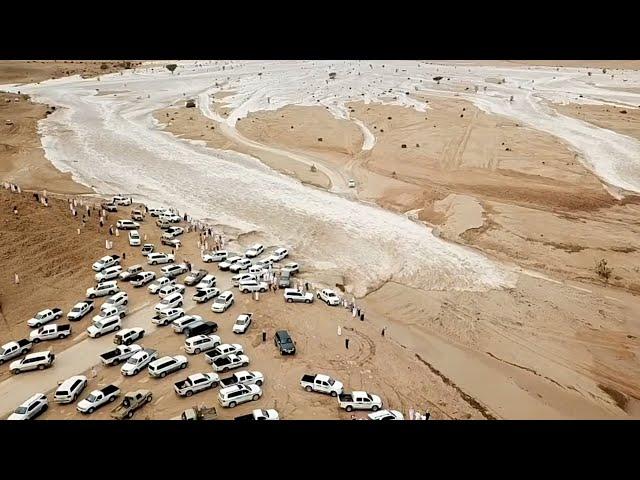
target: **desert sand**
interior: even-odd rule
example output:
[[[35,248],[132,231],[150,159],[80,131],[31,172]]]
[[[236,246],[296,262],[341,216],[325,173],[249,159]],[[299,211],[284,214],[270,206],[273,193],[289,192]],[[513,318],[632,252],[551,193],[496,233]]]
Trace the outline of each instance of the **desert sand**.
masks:
[[[305,369],[330,372],[349,385],[379,393],[391,408],[427,405],[435,418],[639,418],[640,385],[637,380],[640,329],[639,198],[631,194],[617,200],[570,147],[557,138],[504,117],[485,113],[463,99],[444,99],[425,92],[410,93],[431,106],[426,113],[399,106],[350,102],[350,118],[358,120],[376,137],[372,149],[362,150],[364,132],[354,122],[335,118],[326,108],[293,106],[251,113],[235,125],[242,138],[230,135],[226,126],[178,103],[153,113],[161,129],[186,140],[199,140],[216,149],[249,153],[270,167],[316,188],[329,189],[353,177],[358,187],[347,194],[428,223],[444,239],[481,252],[516,272],[519,278],[512,288],[486,291],[426,291],[390,281],[358,301],[368,314],[365,322],[351,321],[345,311],[320,305],[288,307],[279,296],[263,297],[258,303],[241,295],[238,307],[214,318],[221,326],[221,336],[227,340],[234,315],[250,307],[267,329],[287,326],[305,354],[282,362],[270,343],[262,346],[256,330],[243,340],[254,369],[263,371],[268,378],[260,408],[276,407],[284,418],[349,418],[327,398],[310,396],[296,386]],[[609,108],[551,104],[556,111],[637,138],[637,110]],[[170,418],[200,399],[178,400],[170,388],[182,375],[176,374],[160,382],[144,377],[123,380],[125,388],[152,388],[156,399],[139,417]],[[11,289],[11,297],[2,298],[8,334],[0,336],[4,340],[26,333],[24,320],[55,297],[43,297],[42,303],[26,302]],[[62,278],[46,270],[43,278],[64,282],[84,281],[96,247],[106,238],[93,226],[80,235],[86,241],[84,266],[70,265]],[[15,202],[29,212],[29,197],[21,199],[6,193],[1,216],[16,237],[34,234],[6,209]],[[143,343],[167,353],[179,353],[180,338],[160,328]],[[301,278],[335,288],[339,280],[310,270]],[[230,92],[218,92],[211,108],[224,118],[233,110],[224,104]],[[607,283],[595,274],[594,263],[604,257],[614,269]],[[50,189],[55,173],[50,178],[38,171],[26,176],[34,187]],[[130,292],[142,309],[130,320],[144,324],[147,292]],[[42,418],[78,418],[71,407],[55,407]],[[82,284],[60,296],[68,309],[88,285]],[[122,378],[116,369],[98,369],[98,385]],[[183,253],[193,262],[198,257],[193,234]],[[352,340],[348,354],[336,332],[338,323]],[[13,264],[37,271],[30,254]],[[4,177],[15,172],[6,156],[0,157]],[[37,145],[37,131],[32,127],[21,141]],[[46,231],[56,216],[46,215],[37,231]],[[222,416],[228,418],[254,408],[250,403]],[[598,68],[600,64],[563,62],[563,66]],[[141,230],[157,241],[158,232],[147,223]],[[197,358],[187,372],[206,369]],[[141,262],[127,249],[127,265]],[[10,277],[3,279],[2,292],[12,288]],[[67,343],[74,345],[91,340],[77,338]],[[201,306],[192,311],[213,316]],[[16,120],[27,114],[9,111]],[[0,258],[19,255],[12,249]],[[95,418],[106,418],[109,412],[101,411]],[[388,331],[383,340],[379,331],[386,326]],[[70,240],[77,234],[69,223]],[[125,250],[121,237],[116,250]],[[242,237],[242,247],[253,240]],[[64,217],[64,204],[57,214]]]

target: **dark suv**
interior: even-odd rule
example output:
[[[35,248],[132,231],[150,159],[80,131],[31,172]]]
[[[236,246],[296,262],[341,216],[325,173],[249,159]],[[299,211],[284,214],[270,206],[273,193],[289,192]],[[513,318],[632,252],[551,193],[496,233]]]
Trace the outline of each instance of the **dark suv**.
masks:
[[[198,335],[206,335],[217,332],[218,326],[216,322],[201,322],[197,321],[184,328],[183,332],[187,338],[189,338]]]
[[[293,355],[296,351],[295,344],[287,331],[281,330],[277,331],[274,337],[274,343],[279,348],[281,355]]]

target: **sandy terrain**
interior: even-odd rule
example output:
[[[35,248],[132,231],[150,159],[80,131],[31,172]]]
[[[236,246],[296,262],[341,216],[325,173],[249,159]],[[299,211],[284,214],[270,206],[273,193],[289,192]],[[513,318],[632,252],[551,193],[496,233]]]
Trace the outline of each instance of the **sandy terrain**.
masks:
[[[432,411],[434,418],[482,418],[460,396],[458,392],[425,366],[415,361],[413,354],[388,337],[381,337],[378,327],[368,322],[355,321],[343,308],[330,308],[319,302],[309,305],[286,304],[280,292],[263,295],[257,303],[248,295],[237,294],[236,305],[223,314],[214,314],[209,310],[210,304],[196,305],[189,299],[185,307],[190,314],[199,314],[220,324],[219,334],[225,341],[242,343],[251,360],[250,369],[263,372],[266,378],[264,398],[260,401],[222,412],[220,418],[231,418],[255,408],[277,408],[283,418],[349,418],[330,397],[305,393],[298,385],[299,378],[306,372],[321,371],[334,375],[351,388],[365,388],[381,395],[389,406],[406,411],[412,406]],[[0,218],[10,235],[22,238],[36,247],[44,242],[38,237],[48,230],[71,247],[62,249],[51,247],[44,256],[28,252],[15,254],[15,247],[3,243],[2,258],[12,258],[11,268],[20,265],[21,284],[12,286],[3,277],[2,297],[5,326],[0,334],[1,343],[29,334],[25,321],[40,308],[58,305],[66,311],[76,302],[83,298],[84,290],[93,283],[90,263],[107,251],[98,247],[108,236],[90,222],[79,237],[75,231],[78,222],[65,210],[66,200],[54,200],[50,209],[37,205],[29,194],[12,194],[2,190],[0,196],[3,202]],[[86,371],[98,360],[97,355],[112,347],[110,336],[91,340],[82,332],[91,321],[87,317],[72,325],[74,332],[71,339],[40,344],[35,350],[53,348],[59,358],[53,368],[45,372],[31,372],[14,378],[7,372],[8,364],[0,367],[0,404],[2,413],[47,383],[54,389],[57,380]],[[117,368],[97,367],[98,376],[90,381],[90,389],[115,381],[123,389],[151,388],[155,397],[153,405],[144,409],[137,418],[173,418],[195,403],[217,404],[214,390],[189,399],[179,399],[172,390],[173,383],[187,374],[211,370],[202,355],[191,357],[189,369],[157,381],[142,373],[135,377],[124,379]],[[151,325],[152,307],[158,298],[126,284],[124,288],[130,295],[130,314],[125,321],[126,326],[144,326],[148,332],[142,343],[145,347],[156,348],[163,354],[180,354],[184,337],[164,328]],[[218,272],[215,264],[203,265],[199,258],[196,233],[181,236],[184,245],[178,253],[178,260],[188,258],[196,265],[216,272],[219,288],[230,288],[230,272]],[[297,342],[298,352],[295,357],[280,357],[272,343],[275,329],[287,328]],[[246,311],[254,312],[255,322],[244,337],[232,335],[231,328],[236,315]],[[128,254],[123,266],[144,262],[138,250],[126,245],[126,235],[115,239],[114,251]],[[84,418],[70,405],[53,407],[41,418]],[[140,231],[158,245],[160,231],[148,220]],[[47,285],[47,292],[37,294],[37,303],[31,299],[37,283]],[[9,212],[8,204],[16,204],[21,212],[16,218]],[[109,409],[105,408],[91,418],[108,418]],[[263,329],[268,333],[269,342],[262,344],[260,336]],[[336,335],[337,325],[343,326],[342,338]],[[127,208],[113,218],[127,217]],[[349,350],[344,348],[344,338],[350,338]],[[230,247],[240,251],[241,246],[231,242]],[[69,267],[60,273],[60,263]],[[193,294],[193,287],[188,287],[188,298]],[[160,267],[149,267],[158,273]]]
[[[277,407],[284,418],[348,418],[330,399],[306,394],[296,384],[305,369],[331,372],[351,387],[365,388],[381,395],[392,408],[426,405],[437,418],[640,418],[640,385],[637,379],[640,329],[639,200],[632,195],[616,201],[574,151],[557,138],[504,117],[487,114],[462,99],[444,99],[413,91],[411,95],[429,102],[427,113],[397,106],[349,102],[350,118],[360,121],[376,137],[372,149],[362,151],[363,131],[354,122],[335,118],[322,107],[291,107],[251,113],[236,123],[237,132],[180,104],[153,113],[163,129],[184,139],[201,140],[214,148],[250,154],[274,169],[324,189],[344,188],[347,178],[355,178],[358,188],[339,194],[355,196],[433,225],[442,238],[480,250],[517,272],[519,278],[512,288],[480,292],[420,290],[390,281],[360,300],[367,313],[367,322],[350,321],[345,311],[318,304],[289,306],[277,295],[269,294],[257,303],[243,295],[229,313],[214,315],[204,307],[187,307],[219,322],[222,339],[229,341],[231,324],[237,313],[250,308],[258,318],[257,328],[242,341],[252,361],[251,367],[267,374],[264,399],[223,414],[226,419],[255,407]],[[183,376],[179,373],[157,382],[143,375],[122,381],[126,389],[153,387],[155,399],[138,417],[170,418],[195,402],[216,403],[212,393],[189,400],[176,399],[170,386]],[[558,112],[637,138],[636,109],[620,115],[619,109],[555,104]],[[300,354],[292,359],[279,358],[270,342],[262,346],[258,334],[263,325],[271,333],[276,327],[287,326],[298,343]],[[93,358],[100,345],[81,337],[56,345],[56,353],[72,344],[52,370],[70,374],[76,358]],[[32,315],[31,303],[12,294],[7,320],[13,335],[26,334],[23,315]],[[182,339],[169,331],[155,328],[142,343],[167,353],[178,353]],[[152,304],[146,291],[130,292],[137,311],[127,320],[132,325],[148,325]],[[301,277],[330,286],[342,283],[340,276],[307,271]],[[605,257],[614,271],[606,284],[594,273],[594,263]],[[217,92],[213,110],[226,119],[233,110],[224,104],[229,93]],[[116,369],[99,369],[96,385],[123,379]],[[55,407],[42,418],[78,418],[72,407]],[[83,284],[64,292],[64,309],[68,309],[88,285]],[[25,398],[39,382],[37,372],[21,378]],[[340,322],[352,342],[347,353],[335,330]],[[183,252],[193,261],[198,258],[193,233]],[[18,382],[0,383],[0,402],[8,393]],[[194,372],[207,368],[201,358],[195,358],[187,371]],[[6,220],[21,235],[30,235],[16,218]],[[141,230],[157,241],[157,229],[147,224]],[[69,274],[84,279],[84,270],[73,266]],[[25,255],[24,271],[38,271]],[[98,256],[87,250],[86,266]],[[40,218],[45,232],[52,217]],[[218,281],[224,286],[230,276],[221,273]],[[95,247],[106,238],[95,232]],[[34,185],[42,184],[38,174],[31,176]],[[308,162],[317,163],[318,172],[311,172]],[[389,328],[384,339],[379,336],[382,326]],[[97,413],[95,418],[107,418],[108,410]],[[7,207],[0,217],[11,216]],[[244,236],[243,246],[254,238]]]
[[[0,70],[0,84],[21,83],[33,83],[63,77],[75,75],[80,75],[85,78],[116,72],[128,67],[134,68],[142,63],[138,61],[106,60],[102,61],[82,60],[57,60],[59,61],[46,60],[42,61],[38,60],[11,61],[3,60]]]
[[[47,189],[52,192],[65,193],[90,193],[90,189],[73,181],[70,174],[61,172],[54,167],[45,157],[38,133],[38,121],[52,111],[52,107],[31,102],[27,96],[4,93],[0,93],[0,176],[3,180],[18,184],[25,189]],[[11,121],[11,125],[7,125],[7,120]]]
[[[564,104],[554,104],[553,108],[559,113],[577,118],[584,121],[636,138],[640,139],[640,108],[625,108],[606,105]]]

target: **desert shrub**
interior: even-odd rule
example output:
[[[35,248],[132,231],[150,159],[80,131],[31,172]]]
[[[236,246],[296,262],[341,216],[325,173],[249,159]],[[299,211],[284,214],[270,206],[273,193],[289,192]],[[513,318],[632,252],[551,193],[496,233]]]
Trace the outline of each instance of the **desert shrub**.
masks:
[[[606,280],[607,282],[610,277],[612,272],[612,268],[608,267],[606,259],[601,259],[600,261],[596,262],[595,269],[596,274],[602,279]]]

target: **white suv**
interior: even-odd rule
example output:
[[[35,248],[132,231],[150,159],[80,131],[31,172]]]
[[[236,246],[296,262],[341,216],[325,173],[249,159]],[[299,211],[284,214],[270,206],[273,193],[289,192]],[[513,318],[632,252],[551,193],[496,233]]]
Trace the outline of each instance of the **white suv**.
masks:
[[[151,362],[148,367],[148,371],[151,376],[163,378],[169,373],[175,372],[179,369],[185,369],[188,365],[188,360],[185,356],[179,355],[174,356],[166,356]]]
[[[48,409],[48,401],[45,395],[41,393],[35,394],[24,402],[17,408],[14,411],[8,418],[8,420],[29,420],[35,418]]]
[[[100,296],[112,295],[120,291],[116,281],[106,281],[99,284],[86,290],[86,296],[89,298],[94,298]]]
[[[40,370],[51,367],[55,360],[55,355],[50,351],[43,351],[41,352],[33,353],[26,356],[22,359],[12,362],[9,369],[14,374],[18,374],[23,372],[37,369]]]
[[[176,283],[174,279],[172,279],[165,277],[161,277],[157,279],[152,283],[152,284],[148,286],[148,291],[153,294],[155,294],[159,292],[159,290],[168,285],[171,285]]]
[[[172,263],[175,261],[175,257],[173,254],[169,254],[160,252],[153,252],[155,253],[150,253],[147,257],[148,264],[152,265],[168,263]]]
[[[203,252],[201,256],[203,262],[207,263],[214,262],[220,262],[226,260],[228,253],[226,250],[217,250],[219,251]]]
[[[214,299],[211,308],[212,311],[218,313],[222,313],[226,311],[234,302],[234,297],[232,291],[224,291]]]
[[[312,303],[314,299],[314,295],[310,292],[303,292],[293,288],[286,288],[284,292],[284,298],[288,303],[297,302]]]
[[[129,232],[129,242],[130,246],[140,246],[141,242],[141,238],[139,233],[137,230],[133,230]]]
[[[74,402],[81,393],[86,387],[88,383],[87,377],[82,375],[76,375],[78,376],[73,376],[61,383],[54,394],[54,402],[65,404]]]
[[[158,291],[158,296],[163,299],[167,297],[169,295],[176,292],[182,294],[184,294],[185,290],[185,286],[180,284],[175,283],[177,284],[170,284],[163,287]]]
[[[240,282],[239,285],[239,291],[243,293],[255,292],[257,291],[262,293],[267,291],[269,287],[267,283],[262,281],[258,281],[253,279],[248,279]]]
[[[248,258],[241,258],[241,259],[233,263],[229,268],[230,271],[236,273],[242,270],[245,270],[249,268],[252,264],[251,260]]]
[[[183,304],[183,297],[179,292],[174,292],[166,297],[154,307],[155,311],[158,312],[166,308],[177,307],[181,307]]]
[[[230,387],[220,389],[218,396],[219,403],[224,407],[228,407],[232,408],[241,403],[244,403],[250,401],[258,401],[262,395],[262,389],[256,385],[243,385],[234,385]]]

